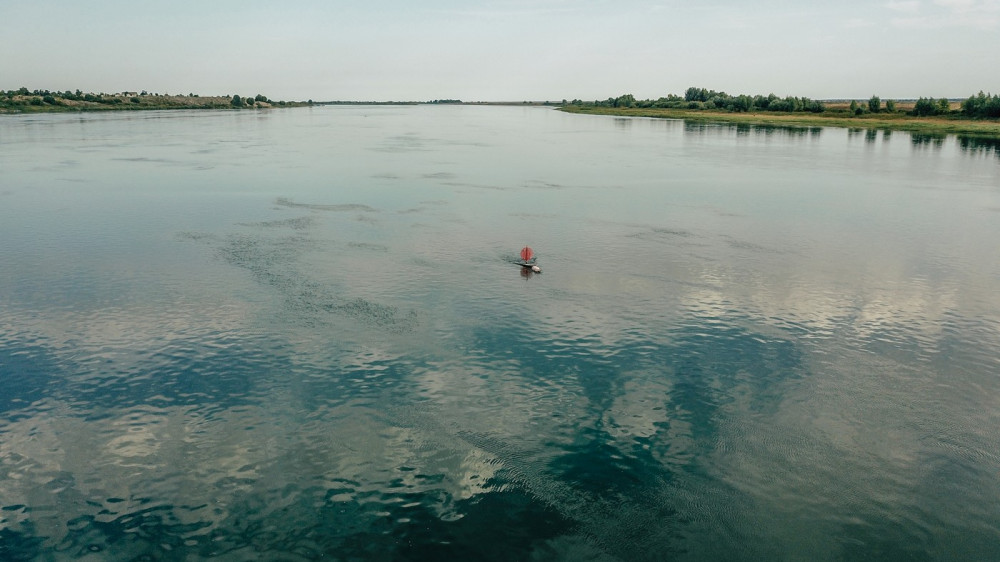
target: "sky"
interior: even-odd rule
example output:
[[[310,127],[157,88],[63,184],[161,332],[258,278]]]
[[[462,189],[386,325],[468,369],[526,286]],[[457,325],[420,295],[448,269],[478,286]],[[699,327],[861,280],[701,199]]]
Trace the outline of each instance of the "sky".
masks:
[[[273,1],[205,2],[201,0],[145,1],[0,0],[0,90],[20,88],[96,92],[141,91],[209,95],[264,95],[275,100],[424,101],[442,98],[469,101],[525,101],[596,100],[629,93],[640,99],[654,99],[695,86],[727,92],[805,96],[817,99],[949,97],[962,99],[981,90],[1000,94],[1000,0],[778,1],[704,0],[700,1],[508,0],[474,2],[453,0]]]

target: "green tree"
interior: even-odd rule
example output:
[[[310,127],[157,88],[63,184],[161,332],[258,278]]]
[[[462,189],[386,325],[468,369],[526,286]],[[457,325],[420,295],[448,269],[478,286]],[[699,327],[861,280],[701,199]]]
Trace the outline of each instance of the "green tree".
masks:
[[[1000,117],[1000,95],[991,95],[980,91],[977,95],[971,96],[961,104],[962,112],[969,117],[976,118],[993,118]]]
[[[938,101],[938,113],[942,114],[946,114],[950,113],[950,101],[946,98],[940,98]]]
[[[912,113],[918,116],[926,116],[935,115],[938,110],[938,105],[933,98],[926,98],[920,97],[915,104]]]
[[[746,112],[750,111],[753,105],[752,98],[746,95],[738,95],[733,101],[732,110],[738,112]]]
[[[237,107],[241,107],[243,106],[243,102],[241,98],[238,94],[234,94],[230,102],[232,106]]]
[[[825,105],[821,102],[815,100],[811,100],[806,106],[805,110],[814,113],[822,113],[825,109]]]
[[[856,100],[851,100],[850,104],[849,109],[851,113],[856,113],[859,108],[857,103]]]
[[[626,94],[615,98],[612,102],[613,107],[632,107],[635,105],[636,101],[632,94]]]
[[[895,112],[895,101],[891,99],[887,100],[886,101],[885,108],[887,112],[891,113]]]
[[[870,112],[875,113],[879,113],[881,109],[881,101],[879,97],[874,95],[868,100],[868,107]]]

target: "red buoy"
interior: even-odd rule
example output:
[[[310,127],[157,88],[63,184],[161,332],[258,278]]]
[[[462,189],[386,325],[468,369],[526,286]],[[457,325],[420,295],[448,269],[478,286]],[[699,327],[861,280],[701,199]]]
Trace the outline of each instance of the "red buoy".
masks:
[[[526,262],[531,260],[534,256],[533,251],[529,246],[525,246],[520,253],[522,260]]]

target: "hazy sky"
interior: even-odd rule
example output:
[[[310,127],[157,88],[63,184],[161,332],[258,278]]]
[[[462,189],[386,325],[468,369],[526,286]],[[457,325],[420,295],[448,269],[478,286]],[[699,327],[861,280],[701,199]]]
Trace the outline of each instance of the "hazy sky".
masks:
[[[770,93],[826,98],[857,97],[965,97],[981,90],[1000,92],[1000,0],[915,0],[815,2],[710,0],[696,1],[511,0],[484,2],[448,0],[278,1],[236,0],[230,2],[114,0],[96,2],[0,0],[0,89],[18,88],[115,92],[129,90],[177,93],[262,95],[284,100],[421,100],[456,98],[465,101],[595,99],[629,93],[641,99],[658,97],[696,86],[736,93]]]

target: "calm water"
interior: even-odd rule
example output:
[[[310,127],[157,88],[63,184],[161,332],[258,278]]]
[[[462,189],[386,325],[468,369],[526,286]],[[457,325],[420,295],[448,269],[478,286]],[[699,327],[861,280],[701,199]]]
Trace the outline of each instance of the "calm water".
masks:
[[[1000,537],[1000,146],[966,140],[829,129],[750,128],[568,115],[540,107],[319,107],[267,112],[164,112],[0,117],[0,560],[999,560]],[[525,243],[534,246],[544,273],[530,276],[511,262]]]

